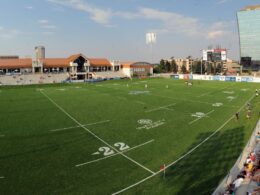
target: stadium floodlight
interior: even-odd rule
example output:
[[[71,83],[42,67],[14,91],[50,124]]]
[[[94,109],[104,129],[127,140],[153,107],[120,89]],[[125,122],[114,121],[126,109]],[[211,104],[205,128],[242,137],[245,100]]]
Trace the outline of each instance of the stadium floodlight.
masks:
[[[152,44],[156,43],[156,34],[152,32],[148,32],[150,33],[146,33],[146,44]]]
[[[151,64],[153,60],[153,44],[157,43],[156,42],[156,33],[152,32],[148,32],[147,34],[146,32],[146,44],[149,45],[150,45],[151,49]]]

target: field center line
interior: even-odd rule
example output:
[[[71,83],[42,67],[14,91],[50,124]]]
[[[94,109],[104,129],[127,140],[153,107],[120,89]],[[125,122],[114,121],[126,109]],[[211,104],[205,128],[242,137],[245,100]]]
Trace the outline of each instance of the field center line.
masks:
[[[82,128],[97,139],[104,143],[104,144],[108,146],[112,149],[119,153],[124,157],[134,163],[140,167],[153,174],[154,174],[154,172],[143,165],[139,163],[131,158],[122,153],[114,147],[101,138],[99,137],[94,133],[84,126],[77,120],[66,111],[53,100],[46,94],[44,92],[40,91],[40,94],[41,92],[43,96],[44,96],[51,102],[59,109],[65,114],[72,120],[76,123]]]
[[[203,116],[194,120],[189,123],[189,125],[190,125],[199,120],[205,117],[215,111],[213,110],[207,113]]]
[[[162,109],[166,109],[173,110],[168,108],[169,107],[177,104],[175,103],[172,104],[164,106],[161,106],[150,110],[144,111],[146,112],[150,112]]]
[[[49,130],[50,131],[54,132],[66,130],[71,129],[77,128],[82,126],[78,125],[76,126],[74,126],[62,128]],[[83,126],[88,126],[93,125],[100,124],[108,122],[110,122],[110,120],[105,120],[103,121],[97,122],[95,123],[83,124]]]
[[[152,140],[148,141],[139,145],[129,148],[131,149],[127,149],[123,151],[122,151],[119,153],[113,154],[105,157],[94,160],[79,164],[75,165],[75,167],[78,167],[89,164],[96,162],[112,157],[120,154],[120,153],[124,153],[140,147],[150,143],[154,141],[155,140]]]
[[[0,179],[4,179],[5,177],[4,176],[0,176]]]
[[[233,115],[224,123],[216,130],[209,136],[196,146],[185,154],[180,157],[176,160],[171,163],[164,168],[166,169],[173,165],[177,163],[181,160],[187,156],[192,153],[203,144],[206,142],[218,132],[228,123],[234,118],[234,115]],[[165,170],[160,170],[154,173],[154,174],[147,177],[125,188],[111,194],[114,195],[119,194],[136,186],[146,181],[164,171]],[[241,106],[237,112],[240,112],[247,104],[249,102],[255,97],[255,93],[249,100],[247,100],[245,104]]]

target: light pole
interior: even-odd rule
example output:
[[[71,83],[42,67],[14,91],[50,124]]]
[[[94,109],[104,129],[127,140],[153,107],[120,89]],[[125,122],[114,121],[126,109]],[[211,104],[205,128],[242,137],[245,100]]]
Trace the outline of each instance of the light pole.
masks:
[[[202,74],[202,67],[203,59],[201,57],[201,76]]]

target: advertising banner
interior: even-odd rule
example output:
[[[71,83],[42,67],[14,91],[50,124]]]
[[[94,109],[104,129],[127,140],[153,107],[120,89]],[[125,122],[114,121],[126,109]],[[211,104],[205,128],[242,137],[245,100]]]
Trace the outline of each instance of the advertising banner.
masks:
[[[253,77],[241,77],[241,82],[253,82]]]
[[[225,79],[225,81],[229,81],[234,82],[236,81],[236,77],[226,76]]]
[[[213,75],[213,80],[219,81],[220,80],[220,76],[216,75],[214,77]]]
[[[179,75],[171,75],[171,78],[177,80],[179,79]]]

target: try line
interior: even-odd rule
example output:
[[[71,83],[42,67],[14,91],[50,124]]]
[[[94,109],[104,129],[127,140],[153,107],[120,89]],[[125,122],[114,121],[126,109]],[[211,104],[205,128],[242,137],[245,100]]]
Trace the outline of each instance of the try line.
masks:
[[[185,154],[180,157],[176,160],[166,166],[164,170],[160,170],[154,173],[154,174],[147,177],[127,187],[116,192],[111,195],[114,195],[119,194],[132,188],[152,178],[162,172],[166,169],[177,163],[183,159],[187,156],[192,153],[198,148],[206,142],[218,132],[228,123],[234,118],[234,115],[233,115],[224,123],[216,130],[210,135],[206,138],[200,143],[192,149]],[[237,112],[240,112],[247,104],[249,102],[255,97],[255,94],[247,100],[245,104],[241,106]]]
[[[78,164],[74,166],[78,167],[89,164],[96,162],[112,157],[120,154],[123,153],[127,152],[140,147],[150,143],[154,141],[155,140],[152,140],[148,141],[139,145],[129,148],[131,149],[127,149],[123,151],[122,151],[119,153],[114,154],[101,158],[94,160],[79,164]]]
[[[114,147],[101,138],[99,137],[94,133],[84,126],[77,120],[67,112],[52,99],[46,94],[42,91],[39,92],[44,96],[51,102],[60,110],[65,114],[72,120],[76,123],[82,128],[97,139],[108,146],[127,159],[140,167],[153,174],[154,174],[154,172],[143,165],[139,163],[133,159],[122,153]]]

